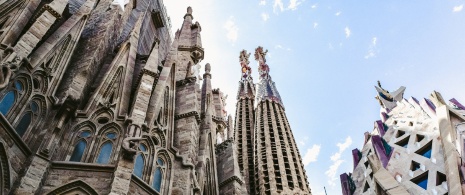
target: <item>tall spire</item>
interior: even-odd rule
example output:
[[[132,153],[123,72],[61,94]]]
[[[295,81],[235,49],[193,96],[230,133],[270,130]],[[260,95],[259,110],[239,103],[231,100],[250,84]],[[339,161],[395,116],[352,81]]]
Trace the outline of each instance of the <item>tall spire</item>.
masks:
[[[242,74],[240,82],[239,80],[239,85],[237,99],[238,100],[246,98],[253,99],[255,98],[255,87],[253,81],[252,74],[251,76],[252,71],[250,66],[249,65],[249,58],[251,54],[246,51],[247,50],[242,50],[239,56],[239,60],[241,68],[241,74]]]
[[[259,46],[259,47],[255,49],[255,60],[258,61],[259,80],[260,80],[258,84],[256,97],[257,103],[266,100],[274,101],[278,103],[284,108],[281,98],[277,89],[269,74],[270,70],[268,65],[266,63],[266,59],[265,57],[268,51],[269,50],[264,51],[263,47]]]

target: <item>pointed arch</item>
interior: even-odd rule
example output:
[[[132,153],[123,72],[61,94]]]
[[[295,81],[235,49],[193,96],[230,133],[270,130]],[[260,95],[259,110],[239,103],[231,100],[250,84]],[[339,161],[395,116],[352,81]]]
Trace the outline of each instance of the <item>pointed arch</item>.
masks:
[[[75,194],[78,192],[83,193],[87,195],[98,195],[98,194],[91,186],[84,182],[80,180],[77,180],[64,185],[55,189],[47,194],[48,195],[64,195]]]
[[[95,136],[96,131],[96,125],[90,121],[85,121],[76,125],[72,130],[68,139],[70,140],[68,150],[66,150],[65,157],[63,157],[64,160],[69,161],[82,162],[87,158],[89,149]]]
[[[117,154],[119,152],[115,146],[119,146],[121,141],[120,136],[121,138],[121,126],[116,123],[112,122],[107,124],[100,128],[97,134],[97,139],[100,139],[95,143],[97,144],[93,152],[95,159],[94,158],[95,163],[104,164],[112,164],[116,159]]]
[[[0,143],[0,191],[1,189],[0,193],[4,192],[3,191],[3,189],[10,189],[11,185],[10,174],[10,168],[7,154],[3,143],[1,141]]]
[[[29,143],[32,143],[33,139],[38,137],[36,136],[41,132],[38,132],[38,128],[36,128],[40,121],[40,119],[45,118],[47,111],[47,105],[45,97],[41,95],[34,95],[31,99],[23,109],[16,120],[15,127],[16,132],[26,141]]]

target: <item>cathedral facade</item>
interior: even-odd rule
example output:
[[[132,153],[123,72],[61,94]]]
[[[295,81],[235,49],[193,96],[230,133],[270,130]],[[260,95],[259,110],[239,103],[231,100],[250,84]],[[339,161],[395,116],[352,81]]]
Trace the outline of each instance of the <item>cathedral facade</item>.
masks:
[[[240,52],[239,64],[243,70],[240,76],[235,121],[225,110],[225,94],[211,85],[211,65],[207,63],[201,76],[199,62],[205,58],[201,38],[201,24],[193,21],[192,8],[187,8],[182,26],[174,34],[162,0],[127,0],[118,4],[110,0],[0,0],[0,194],[119,194],[172,194],[176,195],[257,194],[311,194],[300,155],[284,110],[284,104],[270,75],[266,59],[266,51],[259,46],[253,54],[259,65],[259,83],[255,84],[250,74],[249,60],[250,54],[245,51]]]
[[[434,91],[429,98],[416,99],[412,96],[408,99],[404,98],[405,86],[393,92],[389,92],[381,87],[380,83],[375,87],[377,92],[376,98],[381,105],[380,114],[380,120],[374,122],[373,132],[365,132],[363,148],[351,150],[354,164],[352,173],[345,173],[340,176],[342,191],[342,195],[367,194],[400,194],[429,194],[433,195],[456,194],[465,194],[465,179],[464,175],[465,167],[463,159],[465,155],[464,141],[465,137],[465,107],[454,98],[446,102],[439,92]]]

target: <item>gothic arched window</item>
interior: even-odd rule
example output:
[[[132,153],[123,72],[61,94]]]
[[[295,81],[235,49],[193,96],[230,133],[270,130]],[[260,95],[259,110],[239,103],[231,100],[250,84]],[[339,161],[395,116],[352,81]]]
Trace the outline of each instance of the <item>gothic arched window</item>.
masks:
[[[31,125],[38,117],[40,112],[40,108],[38,104],[34,101],[31,101],[31,102],[25,110],[24,113],[21,118],[17,124],[15,129],[19,136],[23,137],[23,136],[28,130]]]
[[[100,164],[108,164],[110,161],[110,159],[112,152],[114,141],[115,141],[117,136],[116,133],[112,132],[107,132],[102,140],[103,143],[100,148],[100,152],[99,154],[96,162]]]
[[[10,87],[9,91],[5,94],[0,102],[0,114],[1,112],[4,116],[9,112],[13,105],[16,101],[23,93],[24,89],[23,84],[19,81],[15,81],[13,86]]]
[[[81,162],[88,143],[92,137],[91,134],[91,132],[87,130],[81,131],[77,138],[77,141],[74,147],[71,157],[69,161],[80,162]]]
[[[145,162],[148,156],[148,153],[146,145],[142,144],[140,144],[138,148],[138,152],[137,154],[135,163],[134,168],[134,175],[135,175],[140,178],[143,179],[143,175],[144,169],[146,162]]]
[[[163,159],[159,157],[158,158],[156,162],[155,170],[153,176],[153,182],[152,186],[157,192],[161,193],[161,189],[163,183],[164,173],[166,172],[165,163]]]

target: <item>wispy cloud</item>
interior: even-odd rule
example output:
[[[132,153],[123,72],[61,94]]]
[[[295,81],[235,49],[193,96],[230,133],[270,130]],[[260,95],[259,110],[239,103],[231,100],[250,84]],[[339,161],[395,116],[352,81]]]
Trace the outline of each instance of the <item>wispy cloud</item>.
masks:
[[[297,8],[301,3],[301,1],[297,0],[290,0],[289,5],[287,9],[292,10],[296,10]]]
[[[340,158],[342,153],[352,144],[352,140],[350,136],[348,136],[343,143],[339,143],[335,144],[337,145],[339,149],[338,152],[334,153],[330,158],[333,163],[325,173],[326,174],[328,178],[328,182],[331,186],[335,186],[335,183],[338,178],[336,176],[339,166],[345,161]]]
[[[266,22],[270,17],[267,13],[263,13],[261,14],[262,20]]]
[[[223,26],[223,28],[227,30],[227,34],[226,35],[228,39],[228,41],[232,42],[233,44],[237,41],[239,28],[237,26],[235,23],[234,18],[233,16],[230,16],[228,20],[227,20]]]
[[[344,31],[345,31],[346,38],[349,38],[351,35],[351,29],[350,31],[349,27],[345,27]]]
[[[306,166],[312,162],[316,162],[320,152],[321,145],[316,145],[316,144],[311,147],[312,148],[307,149],[307,151],[303,158],[303,162],[305,166]]]
[[[310,7],[313,9],[317,8],[318,6],[318,4],[314,4]]]
[[[283,0],[274,0],[273,7],[273,11],[274,13],[278,13],[278,11],[282,11],[280,12],[284,11],[284,7],[282,1]]]
[[[284,47],[283,46],[278,44],[279,45],[275,45],[275,49],[280,49],[289,51],[292,49]],[[304,137],[305,141],[309,138],[307,138],[306,140]]]
[[[463,9],[464,5],[462,4],[463,5],[454,6],[453,8],[453,12],[461,12]]]
[[[313,28],[317,28],[319,24],[316,22],[313,23]]]
[[[365,59],[367,59],[371,58],[376,57],[377,53],[378,53],[376,45],[377,45],[378,38],[377,37],[373,37],[368,49],[368,53],[365,55]]]
[[[259,5],[266,5],[266,0],[260,0]]]
[[[339,11],[335,13],[335,17],[336,16],[342,15],[340,14],[343,12]]]

